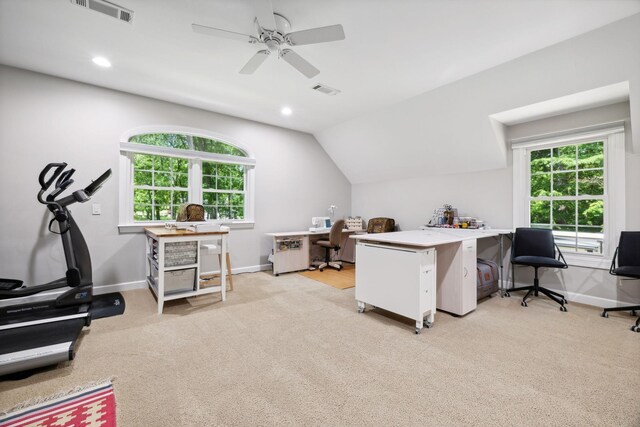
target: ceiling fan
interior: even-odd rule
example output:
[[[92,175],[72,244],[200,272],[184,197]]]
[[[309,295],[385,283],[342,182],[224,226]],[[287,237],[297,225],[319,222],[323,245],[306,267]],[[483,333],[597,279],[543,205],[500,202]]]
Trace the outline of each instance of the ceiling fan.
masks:
[[[243,74],[253,74],[272,52],[288,63],[308,78],[316,76],[320,71],[302,57],[286,46],[296,46],[343,40],[345,36],[343,28],[340,24],[299,31],[290,32],[290,23],[283,15],[273,12],[270,1],[259,0],[254,2],[257,7],[257,15],[254,19],[256,35],[249,35],[193,23],[192,30],[197,33],[243,41],[252,44],[264,44],[267,48],[258,51],[239,72]]]

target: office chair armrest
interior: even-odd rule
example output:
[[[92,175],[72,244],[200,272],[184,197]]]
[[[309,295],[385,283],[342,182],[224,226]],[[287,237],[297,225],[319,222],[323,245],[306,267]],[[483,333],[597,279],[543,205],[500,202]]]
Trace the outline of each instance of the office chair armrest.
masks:
[[[568,265],[564,257],[557,244],[554,241],[554,245],[558,253],[558,257],[557,259],[558,261],[562,261],[565,265],[565,266],[561,268],[568,268]]]
[[[614,275],[615,266],[618,250],[619,248],[617,247],[614,254],[610,268],[609,273],[613,275]]]

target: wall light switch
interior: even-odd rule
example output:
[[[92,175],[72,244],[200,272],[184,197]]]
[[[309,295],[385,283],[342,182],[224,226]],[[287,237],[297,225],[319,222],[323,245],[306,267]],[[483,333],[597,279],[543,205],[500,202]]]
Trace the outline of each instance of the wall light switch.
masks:
[[[99,204],[92,204],[92,214],[95,215],[100,215],[101,213],[101,205]]]

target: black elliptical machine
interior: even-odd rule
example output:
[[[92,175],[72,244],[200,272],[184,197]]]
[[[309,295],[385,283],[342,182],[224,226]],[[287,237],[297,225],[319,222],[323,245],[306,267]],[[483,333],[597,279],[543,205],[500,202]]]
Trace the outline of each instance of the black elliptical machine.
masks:
[[[89,251],[83,236],[67,207],[77,202],[83,203],[89,200],[111,176],[110,168],[86,187],[60,199],[61,194],[75,181],[71,178],[76,169],[65,170],[67,163],[49,163],[39,175],[40,190],[37,197],[39,202],[47,206],[54,216],[49,223],[49,230],[61,236],[67,268],[65,277],[41,285],[23,286],[22,280],[0,279],[0,376],[29,370],[70,360],[75,357],[75,344],[84,326],[89,326],[92,319],[123,314],[125,305],[124,299],[120,293],[93,296],[92,268]],[[55,180],[55,188],[45,196]]]

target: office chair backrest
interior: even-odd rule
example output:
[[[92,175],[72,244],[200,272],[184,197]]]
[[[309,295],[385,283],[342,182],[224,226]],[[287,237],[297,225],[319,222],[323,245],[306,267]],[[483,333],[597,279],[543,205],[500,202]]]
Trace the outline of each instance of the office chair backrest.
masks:
[[[640,231],[624,231],[621,232],[618,249],[618,266],[640,266]]]
[[[554,239],[552,231],[547,229],[527,228],[517,228],[514,236],[512,248],[512,257],[525,256],[535,256],[551,258],[555,258],[555,250]]]
[[[335,222],[331,228],[329,238],[329,240],[332,246],[340,246],[341,241],[342,237],[342,231],[344,227],[344,220],[340,219]]]

